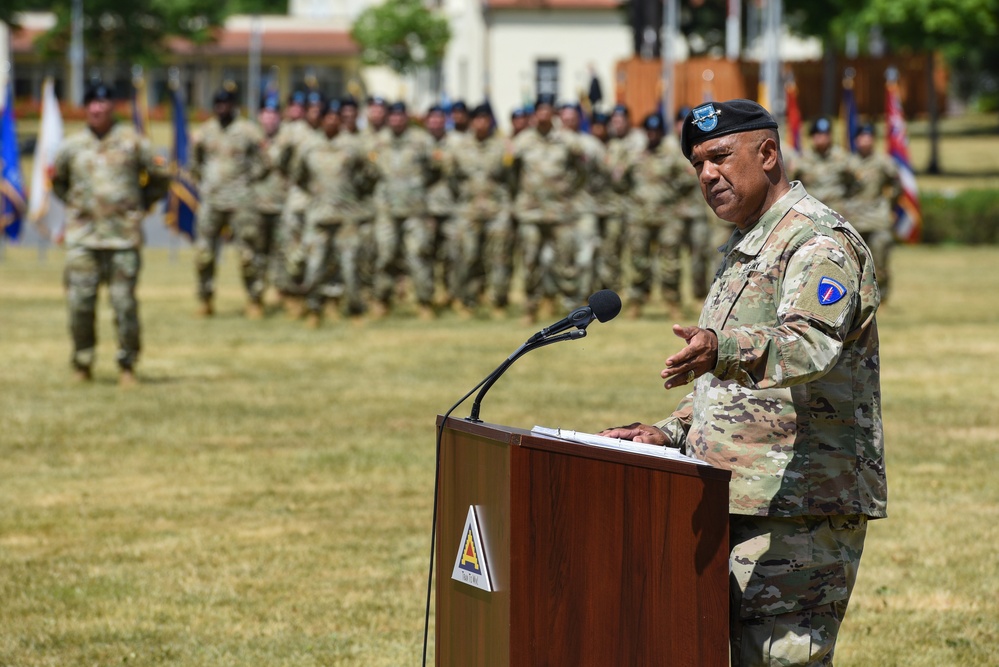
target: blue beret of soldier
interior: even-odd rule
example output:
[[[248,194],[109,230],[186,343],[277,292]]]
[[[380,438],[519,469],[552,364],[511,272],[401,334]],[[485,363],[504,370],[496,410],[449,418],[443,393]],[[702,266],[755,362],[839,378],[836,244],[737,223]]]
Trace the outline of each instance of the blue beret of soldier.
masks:
[[[332,114],[339,114],[341,109],[341,102],[337,99],[329,99],[323,106],[323,115]]]
[[[468,108],[466,102],[462,100],[458,100],[451,104],[451,112],[457,111],[462,112],[468,112]]]
[[[647,115],[643,122],[643,128],[648,131],[664,131],[664,121],[661,115],[657,113],[652,113]]]
[[[609,122],[609,118],[608,114],[600,112],[595,112],[591,119],[591,125],[607,125]]]
[[[406,103],[399,101],[393,103],[388,106],[387,110],[389,114],[397,113],[402,114],[406,114],[407,110]]]
[[[542,93],[537,96],[535,108],[545,105],[553,107],[556,105],[556,98],[554,94],[548,93]]]
[[[444,114],[444,109],[440,104],[436,104],[429,107],[427,113],[428,116],[435,113]]]
[[[358,106],[357,100],[351,95],[346,95],[340,99],[340,104],[341,108],[352,107],[356,109]]]
[[[675,122],[680,122],[686,119],[686,118],[690,113],[692,109],[688,106],[681,106],[678,110],[675,117]]]
[[[310,106],[313,105],[318,105],[325,108],[326,98],[321,91],[315,90],[310,90],[306,96],[306,104]]]
[[[627,106],[622,104],[617,104],[614,108],[611,115],[622,115],[626,117],[626,118],[630,118],[630,112]]]
[[[861,135],[866,134],[872,136],[876,136],[876,131],[875,126],[871,123],[866,123],[858,126],[853,134],[855,138]]]
[[[88,86],[84,95],[84,105],[96,100],[109,101],[113,100],[113,91],[110,86],[100,82],[96,82]]]
[[[279,98],[276,94],[270,93],[262,96],[260,106],[260,110],[280,111],[281,107]]]
[[[511,120],[520,119],[527,117],[528,113],[525,108],[516,108],[511,111]]]
[[[821,133],[831,133],[831,123],[829,119],[824,117],[820,117],[813,122],[810,131],[810,135],[813,135]]]
[[[725,102],[711,102],[695,107],[683,122],[681,132],[681,148],[685,157],[689,160],[695,146],[705,141],[727,135],[764,129],[778,129],[778,124],[766,109],[754,101],[743,99],[735,99]]]
[[[304,105],[306,101],[306,91],[299,89],[293,91],[288,95],[287,104],[290,105]]]

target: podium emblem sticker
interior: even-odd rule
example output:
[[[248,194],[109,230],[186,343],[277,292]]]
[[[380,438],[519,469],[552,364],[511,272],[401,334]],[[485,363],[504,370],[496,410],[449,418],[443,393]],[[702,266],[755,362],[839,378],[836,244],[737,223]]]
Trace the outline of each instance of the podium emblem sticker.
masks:
[[[494,591],[488,564],[488,557],[480,529],[477,514],[474,506],[470,506],[462,534],[452,574],[452,579],[488,592]]]

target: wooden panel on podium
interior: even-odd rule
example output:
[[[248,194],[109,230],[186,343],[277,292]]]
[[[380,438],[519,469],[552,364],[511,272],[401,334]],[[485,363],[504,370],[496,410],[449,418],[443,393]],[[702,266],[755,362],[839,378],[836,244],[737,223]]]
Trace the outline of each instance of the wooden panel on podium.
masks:
[[[449,419],[443,434],[437,541],[436,661],[439,666],[659,666],[724,667],[728,662],[728,471],[654,457],[549,439],[520,429]],[[495,591],[485,592],[451,578],[470,505],[476,510]]]

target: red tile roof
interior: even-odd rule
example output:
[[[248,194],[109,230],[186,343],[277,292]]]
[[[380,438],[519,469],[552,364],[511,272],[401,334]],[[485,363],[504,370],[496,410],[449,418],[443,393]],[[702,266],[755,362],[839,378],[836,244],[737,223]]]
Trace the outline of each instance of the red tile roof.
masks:
[[[489,9],[553,10],[598,10],[615,9],[623,5],[623,0],[485,0]]]

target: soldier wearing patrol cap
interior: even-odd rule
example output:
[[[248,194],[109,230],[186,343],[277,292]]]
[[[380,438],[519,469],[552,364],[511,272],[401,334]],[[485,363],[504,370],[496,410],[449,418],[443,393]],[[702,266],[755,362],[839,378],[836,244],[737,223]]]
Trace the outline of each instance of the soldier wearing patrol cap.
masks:
[[[842,217],[786,178],[776,122],[764,108],[748,99],[702,104],[684,122],[680,147],[697,171],[702,194],[717,216],[736,225],[697,326],[674,325],[673,332],[686,346],[668,358],[661,375],[667,389],[689,385],[691,390],[671,417],[652,425],[638,423],[606,430],[603,435],[683,449],[691,456],[732,472],[730,486],[731,658],[733,666],[832,664],[836,639],[855,582],[868,521],[887,515],[876,313],[880,300],[870,253],[857,232]]]
[[[149,204],[166,194],[170,175],[163,161],[154,159],[149,143],[128,124],[115,123],[113,112],[113,90],[104,84],[96,83],[86,89],[84,100],[87,128],[64,141],[53,163],[52,192],[66,203],[66,264],[64,276],[73,349],[71,361],[76,379],[83,381],[91,380],[96,348],[95,314],[98,288],[102,282],[108,285],[118,336],[117,360],[122,385],[135,383],[134,369],[140,350],[140,329],[136,288],[141,263],[142,221]]]

